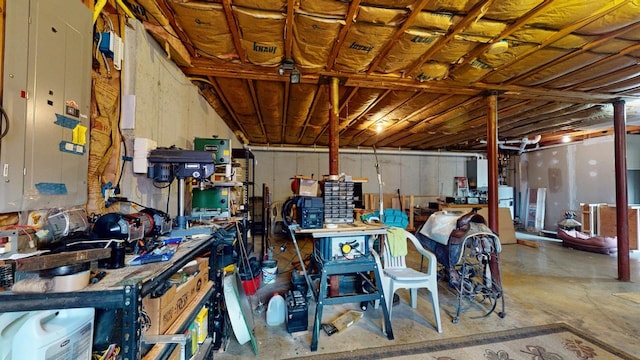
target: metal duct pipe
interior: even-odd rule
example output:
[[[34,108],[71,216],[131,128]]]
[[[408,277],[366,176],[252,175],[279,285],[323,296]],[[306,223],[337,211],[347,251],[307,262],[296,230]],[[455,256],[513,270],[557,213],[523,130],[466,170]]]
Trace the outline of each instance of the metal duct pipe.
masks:
[[[480,159],[486,158],[486,154],[478,153],[452,152],[429,151],[417,150],[404,150],[400,149],[396,150],[388,149],[376,149],[376,152],[380,155],[399,155],[422,156],[436,156],[459,157],[474,157]],[[301,147],[269,146],[250,146],[251,151],[256,152],[260,151],[265,152],[290,152],[313,153],[327,153],[330,151],[325,147]],[[339,153],[356,154],[374,154],[373,148],[340,148]]]

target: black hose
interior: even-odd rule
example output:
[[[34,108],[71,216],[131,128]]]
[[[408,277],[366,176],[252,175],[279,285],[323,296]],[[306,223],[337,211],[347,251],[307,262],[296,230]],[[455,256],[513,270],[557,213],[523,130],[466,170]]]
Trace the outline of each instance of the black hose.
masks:
[[[0,106],[0,139],[1,139],[5,137],[9,130],[10,124],[9,118],[7,114],[4,109]],[[3,129],[2,127],[2,122],[3,120],[6,125]]]

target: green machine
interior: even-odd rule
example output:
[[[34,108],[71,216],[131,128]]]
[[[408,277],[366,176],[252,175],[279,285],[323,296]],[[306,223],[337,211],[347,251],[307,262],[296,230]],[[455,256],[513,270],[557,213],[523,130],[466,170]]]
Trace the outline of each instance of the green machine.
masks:
[[[192,216],[213,217],[229,217],[230,213],[229,209],[230,203],[230,188],[226,187],[214,187],[202,190],[195,188],[192,191]]]
[[[229,139],[209,138],[194,138],[194,150],[207,151],[213,152],[216,154],[214,157],[216,165],[230,164],[231,160],[231,142]]]

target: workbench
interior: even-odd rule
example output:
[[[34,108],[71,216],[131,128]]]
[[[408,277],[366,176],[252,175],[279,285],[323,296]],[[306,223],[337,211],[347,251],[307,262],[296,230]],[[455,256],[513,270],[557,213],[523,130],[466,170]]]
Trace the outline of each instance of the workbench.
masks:
[[[385,331],[388,339],[393,340],[394,338],[385,297],[381,285],[380,271],[370,250],[376,237],[386,236],[387,227],[383,225],[373,225],[361,223],[355,224],[339,224],[337,228],[303,229],[296,225],[290,226],[290,231],[307,283],[312,290],[317,303],[312,336],[311,351],[317,351],[319,333],[322,321],[323,307],[329,305],[348,303],[358,303],[379,300],[384,316],[383,332]],[[375,285],[372,292],[368,293],[333,294],[328,291],[330,277],[351,274],[369,274],[374,273]],[[321,259],[319,266],[320,274],[320,284],[318,290],[313,286],[298,247],[296,235],[309,234],[314,238],[314,257]],[[326,242],[347,241],[364,237],[368,248],[362,249],[358,255],[349,258],[337,256],[323,256],[323,252],[331,251],[331,246],[325,246]]]
[[[115,324],[122,327],[122,339],[116,339],[121,349],[120,357],[125,360],[142,359],[141,344],[144,335],[140,325],[140,318],[142,310],[142,298],[150,295],[152,291],[162,284],[194,258],[209,253],[209,266],[215,264],[215,253],[216,239],[212,236],[202,236],[193,238],[182,243],[172,258],[168,261],[152,263],[140,266],[127,266],[116,269],[106,270],[107,275],[96,284],[91,284],[81,290],[70,292],[40,293],[14,293],[10,291],[0,292],[0,311],[4,312],[91,307],[103,309],[122,309],[122,324]],[[215,271],[209,271],[209,282],[203,286],[202,292],[197,298],[197,303],[192,305],[199,309],[212,299],[216,290],[212,282]],[[195,319],[196,313],[184,313],[176,327],[177,333],[183,333]],[[166,346],[154,359],[168,358],[173,347]],[[207,341],[208,347],[201,348],[205,355],[212,352],[211,341]],[[134,256],[127,256],[128,261]]]

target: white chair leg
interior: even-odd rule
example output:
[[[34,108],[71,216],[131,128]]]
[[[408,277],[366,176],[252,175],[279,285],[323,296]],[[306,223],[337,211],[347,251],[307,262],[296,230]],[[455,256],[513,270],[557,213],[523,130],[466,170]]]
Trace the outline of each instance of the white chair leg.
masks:
[[[417,297],[418,289],[416,288],[412,288],[410,289],[411,305],[413,309],[417,308]]]
[[[437,295],[437,293],[433,291],[429,291],[431,299],[434,316],[436,321],[437,329],[438,333],[442,333],[442,328],[440,315],[439,302]]]
[[[389,318],[391,319],[392,310],[393,306],[393,300],[394,294],[396,290],[393,285],[393,283],[389,283],[389,291],[385,295],[385,299],[388,310]]]

